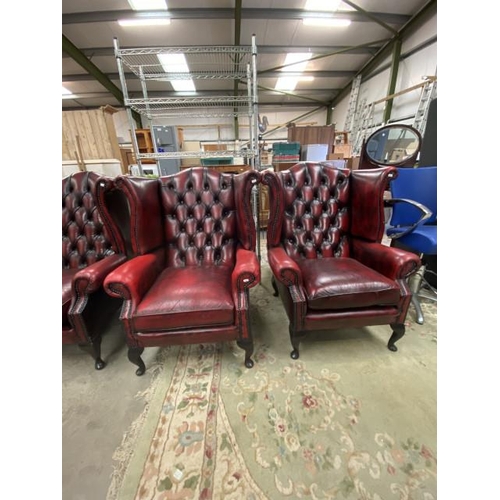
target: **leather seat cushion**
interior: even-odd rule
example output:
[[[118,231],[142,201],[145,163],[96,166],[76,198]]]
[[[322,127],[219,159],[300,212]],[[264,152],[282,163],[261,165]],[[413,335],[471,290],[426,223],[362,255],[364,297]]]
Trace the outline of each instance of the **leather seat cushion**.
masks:
[[[69,309],[71,304],[72,298],[72,290],[71,286],[73,277],[79,270],[78,268],[73,268],[69,269],[62,269],[62,312],[63,324],[67,324],[67,317]]]
[[[349,258],[325,258],[323,259],[301,259],[296,262],[301,270],[309,308],[317,310],[330,310],[363,308],[365,307],[398,305],[400,298],[400,289],[398,284],[392,280],[387,278],[356,260]]]
[[[231,268],[227,266],[189,266],[182,268],[167,268],[159,276],[154,284],[143,298],[136,311],[133,322],[136,331],[158,331],[230,325],[234,323],[234,306],[231,290]]]

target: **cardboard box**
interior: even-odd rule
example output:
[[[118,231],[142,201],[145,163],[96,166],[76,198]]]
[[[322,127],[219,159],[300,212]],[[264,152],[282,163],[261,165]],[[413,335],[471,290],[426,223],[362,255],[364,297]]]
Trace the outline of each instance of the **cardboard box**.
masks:
[[[359,167],[360,157],[358,156],[356,157],[352,157],[348,159],[348,168],[352,169],[350,170],[355,170],[359,169]]]
[[[344,159],[352,156],[352,148],[350,144],[339,144],[334,146],[334,154],[343,154]]]
[[[330,160],[340,160],[344,159],[344,154],[342,153],[332,153],[328,155],[327,159]]]
[[[201,151],[201,145],[200,141],[184,141],[183,144],[182,151]],[[181,159],[181,166],[197,166],[201,165],[201,157],[196,157],[192,158],[185,158]]]

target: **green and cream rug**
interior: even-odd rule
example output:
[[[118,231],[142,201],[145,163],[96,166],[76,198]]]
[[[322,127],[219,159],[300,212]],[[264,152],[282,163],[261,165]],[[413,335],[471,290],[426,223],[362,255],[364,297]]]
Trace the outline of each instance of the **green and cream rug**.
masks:
[[[145,410],[124,437],[122,445],[115,453],[116,467],[106,500],[263,499],[407,499],[432,500],[437,498],[436,431],[436,366],[437,312],[435,303],[424,303],[425,325],[415,324],[413,309],[409,313],[406,336],[398,342],[399,352],[393,353],[386,348],[391,329],[387,326],[317,333],[301,345],[299,360],[291,360],[287,320],[279,298],[273,297],[268,266],[263,266],[262,284],[251,290],[252,324],[255,339],[254,368],[244,368],[244,352],[233,343],[184,346],[160,350],[156,365],[147,369],[154,372],[152,385],[145,395]]]

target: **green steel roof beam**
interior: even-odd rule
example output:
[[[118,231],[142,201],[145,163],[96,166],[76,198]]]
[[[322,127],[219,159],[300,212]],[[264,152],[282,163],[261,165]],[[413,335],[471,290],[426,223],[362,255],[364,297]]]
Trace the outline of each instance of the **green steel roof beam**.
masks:
[[[373,14],[363,9],[349,0],[343,0],[343,2],[350,6],[370,19],[386,29],[387,30],[395,35],[399,32],[384,22],[375,14]]]
[[[272,88],[259,85],[257,85],[257,88],[261,90],[273,91],[278,93],[281,94],[293,97],[304,100],[307,100],[318,104],[323,106],[327,106],[328,104],[329,103],[316,99],[303,95],[299,95],[293,92],[286,91],[274,89]]]
[[[387,92],[387,96],[392,95],[395,93],[398,71],[400,60],[402,42],[400,38],[398,38],[394,41],[392,59],[390,73],[389,84]],[[383,114],[383,123],[388,123],[389,119],[390,119],[393,105],[393,99],[391,98],[385,102]]]
[[[306,117],[317,112],[318,111],[324,108],[324,106],[320,106],[299,116],[298,116],[291,120],[287,122],[287,124],[273,128],[274,129],[265,132],[261,135],[264,136],[268,135],[280,129],[289,126],[287,125],[293,122]]]
[[[311,61],[320,59],[352,51],[352,50],[364,47],[368,47],[375,44],[385,43],[390,41],[390,39],[384,39],[382,40],[374,41],[362,44],[355,46],[347,47],[325,54],[314,56],[306,61]],[[306,62],[304,61],[298,61],[286,65],[282,65],[267,69],[259,71],[257,75],[262,75],[269,72],[274,72],[281,69],[298,63],[299,62]]]
[[[120,104],[124,105],[124,99],[122,91],[91,61],[86,56],[64,35],[62,35],[62,50],[75,60],[78,64],[90,74],[114,96]],[[133,115],[136,122],[141,126],[141,122],[139,114],[133,111]]]

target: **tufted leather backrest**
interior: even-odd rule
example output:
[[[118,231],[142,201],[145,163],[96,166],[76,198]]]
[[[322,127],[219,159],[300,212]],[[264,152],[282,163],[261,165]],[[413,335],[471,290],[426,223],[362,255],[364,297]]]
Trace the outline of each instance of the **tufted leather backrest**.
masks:
[[[170,176],[161,178],[161,200],[164,216],[164,230],[167,249],[167,266],[177,267],[201,265],[234,265],[237,243],[248,249],[253,249],[255,244],[255,231],[250,202],[250,193],[253,179],[258,179],[258,172],[247,172],[237,175],[222,173],[206,168],[191,168]]]
[[[300,163],[288,170],[273,174],[269,173],[264,177],[271,188],[270,192],[272,212],[268,232],[271,246],[281,242],[289,256],[295,259],[305,258],[310,259],[326,257],[349,257],[350,201],[350,171],[346,169],[336,169],[317,163]]]
[[[78,172],[62,179],[62,265],[63,269],[83,268],[115,253],[110,236],[97,209],[95,200],[96,184],[100,176],[94,172]]]
[[[253,184],[261,178],[257,171],[249,171],[238,175],[223,173],[204,167],[195,167],[157,179],[148,179],[136,177],[121,176],[116,179],[115,184],[125,194],[130,210],[130,235],[132,252],[137,255],[160,251],[165,252],[166,266],[173,267],[208,265],[234,265],[236,246],[239,245],[248,250],[255,250],[256,233],[251,204],[251,192]]]

